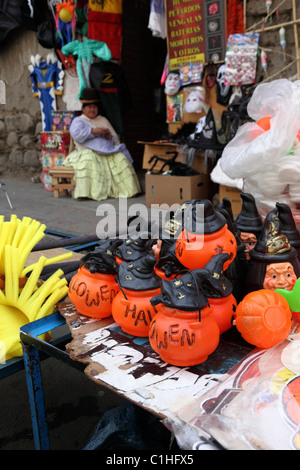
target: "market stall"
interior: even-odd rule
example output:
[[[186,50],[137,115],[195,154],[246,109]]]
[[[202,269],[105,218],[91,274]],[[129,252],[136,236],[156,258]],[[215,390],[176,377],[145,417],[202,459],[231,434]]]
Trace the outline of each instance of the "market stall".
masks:
[[[42,254],[30,263],[30,258],[44,236],[46,227],[34,219],[12,215],[10,219],[0,218],[0,267],[1,353],[5,360],[24,357],[34,419],[37,425],[36,393],[42,394],[41,380],[36,384],[32,373],[37,363],[37,350],[59,357],[85,372],[88,377],[156,415],[173,431],[182,449],[201,449],[201,441],[226,449],[299,450],[299,402],[300,240],[299,147],[300,105],[298,33],[298,15],[296,2],[258,0],[260,19],[256,20],[253,10],[248,24],[249,1],[187,1],[167,0],[163,2],[150,1],[148,28],[166,45],[167,54],[152,98],[162,97],[163,102],[155,103],[163,117],[165,127],[153,126],[157,132],[153,139],[136,136],[145,179],[145,205],[150,208],[164,204],[166,216],[153,237],[152,220],[138,223],[131,235],[127,225],[124,236],[110,236],[80,256],[74,269],[55,265],[70,256],[70,252],[48,258]],[[101,103],[105,114],[121,138],[126,136],[125,110],[130,106],[129,91],[122,63],[123,16],[125,1],[48,1],[50,21],[56,30],[48,44],[53,51],[45,56],[32,53],[27,73],[32,87],[32,101],[38,102],[42,127],[40,134],[42,177],[45,189],[55,192],[55,196],[70,196],[57,191],[69,190],[75,195],[76,172],[63,173],[73,181],[59,188],[47,177],[64,164],[71,151],[70,129],[75,120],[87,89],[98,94],[89,104]],[[51,342],[50,330],[57,321],[70,329],[71,340],[61,353]],[[272,47],[267,47],[269,33],[278,37]],[[42,408],[42,426],[46,415]]]

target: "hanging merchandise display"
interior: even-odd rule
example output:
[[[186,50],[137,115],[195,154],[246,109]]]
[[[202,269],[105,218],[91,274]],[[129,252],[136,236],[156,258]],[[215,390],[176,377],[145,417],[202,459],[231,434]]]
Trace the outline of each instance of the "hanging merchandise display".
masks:
[[[243,34],[245,33],[244,14],[244,4],[243,0],[227,0],[227,36],[238,33]]]
[[[199,86],[193,86],[183,90],[186,97],[185,96],[184,112],[189,113],[197,113],[199,114],[203,112],[204,109],[207,114],[208,109],[206,104],[205,101],[205,90],[203,87]]]
[[[113,59],[120,60],[121,56],[122,32],[122,24],[123,0],[107,0],[99,1],[89,0],[88,7],[88,38],[106,43],[110,50]]]
[[[226,68],[224,63],[218,68],[217,75],[217,101],[218,103],[223,105],[224,106],[228,105],[232,92],[232,88],[230,84],[225,83],[225,72]]]
[[[204,0],[203,2],[204,29],[205,33],[204,37],[205,49],[205,55],[206,61],[220,62],[224,60],[226,46],[226,42],[225,40],[227,32],[225,34],[226,28],[226,19],[225,4],[226,2],[218,0],[211,2],[211,0]]]
[[[57,109],[56,100],[56,95],[62,95],[63,89],[63,81],[64,73],[60,62],[55,57],[53,53],[47,55],[46,59],[44,59],[38,54],[35,56],[31,56],[31,63],[28,67],[32,84],[33,96],[39,98],[42,117],[42,131],[52,131],[52,118],[51,111]]]
[[[261,52],[261,64],[264,71],[265,72],[267,72],[268,65],[267,64],[267,54],[263,49]]]
[[[182,114],[183,108],[183,98],[182,94],[176,94],[174,95],[167,95],[166,98],[167,107],[166,109],[167,113],[167,117],[166,119],[167,123],[181,123],[183,118]]]
[[[269,15],[272,4],[272,0],[266,0],[266,3],[267,15]]]
[[[152,36],[165,39],[167,34],[166,32],[166,28],[165,5],[165,0],[151,0],[148,27],[152,32]]]
[[[210,107],[206,115],[206,116],[201,117],[198,122],[196,127],[195,132],[185,139],[183,143],[187,145],[188,148],[193,149],[211,150],[220,151],[224,149],[224,144],[220,143],[218,139],[213,111]],[[189,156],[192,158],[192,155]]]
[[[82,36],[87,37],[88,23],[88,1],[90,0],[76,0],[76,25],[77,31],[79,31]]]
[[[68,0],[62,3],[58,3],[56,6],[56,15],[55,22],[56,26],[57,42],[57,47],[62,47],[66,44],[73,41],[75,38],[75,32],[76,20],[75,11],[76,5],[72,0]]]
[[[5,40],[9,32],[21,27],[36,33],[37,40],[43,47],[51,49],[55,47],[54,27],[51,19],[47,18],[49,12],[50,15],[48,0],[11,0],[9,1],[1,0],[0,5],[1,12],[0,19],[0,43]]]
[[[259,34],[257,33],[247,33],[245,34],[236,34],[230,35],[228,39],[225,60],[225,84],[241,86],[255,83],[257,57]]]
[[[124,133],[123,112],[131,106],[131,94],[128,86],[123,68],[112,61],[102,61],[100,62],[94,62],[90,68],[89,79],[92,87],[98,90],[101,101],[102,110],[107,118],[113,126],[118,135],[122,136]]]
[[[284,61],[285,59],[285,53],[284,53],[286,46],[286,35],[285,28],[282,26],[279,31],[279,35],[280,45],[283,51]]]
[[[181,85],[180,81],[180,77],[178,71],[173,71],[168,73],[165,80],[164,85],[164,91],[166,95],[166,122],[170,124],[171,123],[180,123],[182,120],[182,114],[183,98],[182,94],[179,94],[180,87]]]
[[[204,69],[204,64],[202,63],[188,63],[190,64],[185,64],[180,66],[179,68],[180,82],[180,86],[185,86],[194,84],[198,84],[202,82],[203,71]]]
[[[168,95],[172,96],[178,93],[180,88],[180,78],[178,72],[170,72],[167,76],[165,82],[165,94]]]
[[[71,111],[77,111],[81,110],[82,104],[78,98],[80,91],[80,85],[79,76],[75,77],[70,75],[66,69],[64,80],[64,88],[62,100],[66,106],[66,110]]]
[[[94,62],[94,56],[95,56],[105,61],[111,60],[111,52],[107,45],[103,42],[91,39],[87,39],[82,42],[78,40],[73,41],[63,46],[62,51],[63,54],[68,56],[70,54],[77,57],[76,66],[80,84],[80,88],[78,98],[80,98],[82,93],[83,89],[90,87],[89,76],[91,64]]]

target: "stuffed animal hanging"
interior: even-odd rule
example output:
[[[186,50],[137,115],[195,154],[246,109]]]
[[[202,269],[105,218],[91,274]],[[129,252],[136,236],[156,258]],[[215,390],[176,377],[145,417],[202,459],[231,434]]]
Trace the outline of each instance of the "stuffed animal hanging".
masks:
[[[33,97],[39,97],[42,116],[42,125],[43,131],[52,131],[52,118],[51,111],[56,109],[56,95],[61,95],[63,90],[63,81],[64,73],[62,69],[61,63],[57,61],[53,53],[48,54],[46,59],[41,58],[39,54],[35,56],[31,56],[31,63],[28,67],[32,84]]]
[[[56,15],[55,19],[57,38],[57,42],[62,48],[66,44],[74,40],[75,38],[75,30],[76,20],[75,11],[76,5],[72,0],[68,0],[62,3],[58,3],[56,7]]]

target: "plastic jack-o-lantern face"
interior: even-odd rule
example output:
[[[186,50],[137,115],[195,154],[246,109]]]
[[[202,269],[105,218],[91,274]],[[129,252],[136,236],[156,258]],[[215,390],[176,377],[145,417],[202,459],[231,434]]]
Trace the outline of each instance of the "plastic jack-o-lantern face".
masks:
[[[275,291],[277,289],[285,289],[291,292],[297,280],[297,276],[295,274],[293,266],[288,262],[284,263],[272,263],[267,266],[265,277],[264,279],[263,288],[268,289]]]
[[[241,232],[240,234],[240,238],[243,243],[244,243],[245,247],[245,255],[247,260],[250,260],[250,257],[249,252],[254,248],[257,241],[255,234],[248,232]]]

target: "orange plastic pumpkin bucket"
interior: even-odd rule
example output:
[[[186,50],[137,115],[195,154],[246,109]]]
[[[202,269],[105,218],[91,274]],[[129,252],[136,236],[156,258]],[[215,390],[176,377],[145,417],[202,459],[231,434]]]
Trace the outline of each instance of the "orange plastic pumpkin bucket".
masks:
[[[152,321],[150,326],[149,337],[150,344],[153,350],[158,353],[162,360],[170,364],[177,366],[192,366],[202,363],[207,360],[209,354],[215,351],[219,343],[219,328],[215,320],[211,315],[211,308],[205,307],[201,312],[201,321],[199,321],[199,311],[189,312],[176,309],[160,304],[157,307],[158,312]]]
[[[229,296],[225,297],[212,298],[208,298],[209,304],[211,308],[211,315],[216,321],[219,327],[220,333],[221,334],[230,329],[233,325],[232,321],[236,311],[237,303],[235,298],[231,293]]]
[[[112,303],[114,298],[120,289],[119,286],[115,280],[115,274],[92,273],[82,265],[70,281],[68,295],[71,301],[74,305],[79,313],[90,317],[99,318],[104,318],[109,317],[112,313]]]
[[[231,231],[228,228],[226,223],[221,229],[216,232],[207,234],[199,234],[183,232],[176,242],[176,255],[179,261],[186,267],[191,270],[201,268],[205,266],[211,258],[219,253],[229,253],[229,259],[224,264],[224,271],[234,259],[237,252],[237,243],[235,238]]]
[[[237,307],[235,321],[236,327],[246,341],[255,346],[261,348],[269,348],[286,339],[291,330],[292,324],[292,314],[290,308],[286,299],[278,293],[267,289],[261,289],[247,294]]]
[[[151,305],[150,300],[152,297],[160,293],[160,288],[156,289],[152,289],[143,291],[133,291],[126,289],[122,289],[113,300],[112,309],[112,315],[115,321],[125,333],[140,337],[147,337],[149,333],[150,324],[156,313],[156,309]]]

